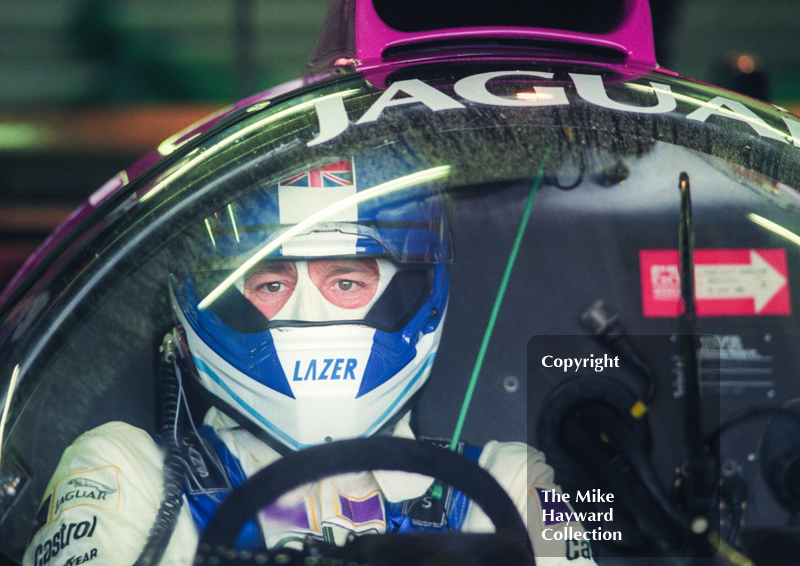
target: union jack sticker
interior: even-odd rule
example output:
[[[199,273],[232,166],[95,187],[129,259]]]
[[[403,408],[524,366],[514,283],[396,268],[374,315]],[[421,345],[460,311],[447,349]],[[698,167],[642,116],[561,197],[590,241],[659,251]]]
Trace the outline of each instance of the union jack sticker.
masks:
[[[310,216],[335,205],[342,200],[356,194],[355,176],[352,160],[344,160],[318,167],[280,182],[278,186],[280,214],[280,223],[291,224],[302,221]],[[358,211],[356,203],[343,208],[336,207],[337,212],[324,219],[329,222],[354,222],[358,220]],[[289,253],[288,247],[284,246],[284,254]]]
[[[344,160],[313,169],[285,180],[278,184],[282,187],[309,187],[314,188],[333,187],[350,186],[354,185],[354,174],[351,160]]]

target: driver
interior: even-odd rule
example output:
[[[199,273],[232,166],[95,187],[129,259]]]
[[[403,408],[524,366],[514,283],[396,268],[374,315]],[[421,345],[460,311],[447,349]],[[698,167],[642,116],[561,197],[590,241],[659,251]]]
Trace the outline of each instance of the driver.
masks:
[[[164,564],[190,564],[201,532],[227,494],[249,476],[291,451],[341,439],[382,434],[414,439],[409,414],[430,373],[446,315],[452,250],[447,201],[436,186],[400,169],[375,171],[351,158],[300,173],[273,186],[258,186],[190,227],[172,245],[170,291],[175,327],[164,343],[172,361],[178,415],[166,416],[169,433],[157,439],[131,425],[113,421],[81,435],[65,452],[47,488],[24,563],[28,565],[99,563],[133,564],[162,519],[166,475],[177,473],[183,488],[182,505],[165,513],[175,515],[173,534],[164,537]],[[239,535],[238,548],[301,546],[308,536],[340,545],[354,534],[419,531],[492,531],[491,522],[460,492],[415,474],[377,471],[331,477],[290,492],[258,515]],[[493,441],[480,448],[458,444],[458,450],[490,472],[510,496],[526,521],[538,563],[593,565],[588,541],[555,539],[554,530],[581,530],[579,523],[542,524],[543,492],[558,489],[542,453],[522,443]],[[208,405],[201,422],[196,427],[184,389],[190,380]],[[181,457],[177,465],[164,456],[164,444],[179,446]]]

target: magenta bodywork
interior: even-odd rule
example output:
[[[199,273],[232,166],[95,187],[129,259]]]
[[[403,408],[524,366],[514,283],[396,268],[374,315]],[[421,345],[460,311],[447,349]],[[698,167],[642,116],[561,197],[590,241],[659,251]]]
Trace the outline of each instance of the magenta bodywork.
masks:
[[[621,20],[616,28],[609,33],[596,35],[569,31],[537,28],[520,28],[514,27],[492,28],[481,27],[469,28],[442,29],[421,33],[408,33],[397,31],[387,26],[378,15],[371,1],[355,0],[355,56],[363,68],[382,66],[384,54],[388,49],[419,43],[468,38],[503,38],[535,40],[600,47],[617,51],[625,55],[623,65],[654,69],[656,65],[650,8],[647,0],[631,0],[626,2]]]
[[[24,264],[0,295],[0,306],[5,302],[20,283],[56,246],[70,232],[89,216],[101,203],[174,150],[238,111],[267,101],[292,90],[341,72],[362,72],[374,86],[385,88],[385,78],[391,72],[405,66],[456,59],[463,61],[492,58],[519,58],[519,54],[510,54],[495,50],[494,55],[465,47],[461,52],[431,53],[398,59],[384,56],[389,49],[446,40],[480,38],[510,39],[561,43],[612,50],[620,55],[619,59],[591,63],[611,71],[617,80],[629,80],[657,70],[673,74],[658,66],[655,56],[649,0],[626,0],[619,24],[607,34],[593,34],[541,28],[491,27],[452,28],[413,33],[397,31],[383,22],[377,13],[371,0],[333,0],[325,24],[310,60],[308,76],[276,87],[252,96],[225,108],[173,136],[133,165],[115,176],[96,191],[53,232]],[[560,62],[587,63],[575,55],[566,54],[558,57]]]

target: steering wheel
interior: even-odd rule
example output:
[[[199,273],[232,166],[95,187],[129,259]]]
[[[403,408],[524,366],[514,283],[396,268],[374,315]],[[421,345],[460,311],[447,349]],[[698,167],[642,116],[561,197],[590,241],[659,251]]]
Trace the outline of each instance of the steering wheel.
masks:
[[[229,563],[235,563],[234,543],[242,527],[262,509],[274,502],[283,494],[298,487],[335,475],[374,470],[388,470],[415,473],[436,478],[462,491],[483,510],[495,526],[496,534],[476,535],[461,534],[460,550],[474,559],[475,551],[468,547],[485,548],[491,538],[500,552],[511,551],[511,563],[534,563],[526,528],[518,511],[506,492],[488,472],[466,457],[443,448],[419,441],[384,437],[375,437],[340,441],[308,448],[291,454],[265,468],[249,478],[225,499],[201,536],[196,563],[206,563],[203,554],[226,555]],[[384,564],[408,564],[409,541],[455,536],[450,533],[421,536],[367,535],[355,537],[342,548],[358,544],[364,538],[373,556],[365,560],[362,552],[344,551],[349,558],[356,556],[361,563]],[[291,554],[282,554],[281,564],[291,564]],[[375,560],[375,552],[396,554]],[[442,543],[422,544],[426,548],[442,548]],[[405,554],[402,562],[396,562],[398,548]],[[376,546],[376,538],[383,541]]]

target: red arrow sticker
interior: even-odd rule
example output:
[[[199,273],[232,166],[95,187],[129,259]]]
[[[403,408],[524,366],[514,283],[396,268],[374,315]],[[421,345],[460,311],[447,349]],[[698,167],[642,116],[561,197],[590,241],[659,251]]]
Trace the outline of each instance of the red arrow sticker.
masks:
[[[698,316],[789,315],[791,311],[786,253],[785,249],[700,249],[694,251],[696,309]],[[679,250],[640,250],[640,268],[644,317],[676,317],[683,311],[683,305],[680,296]]]

